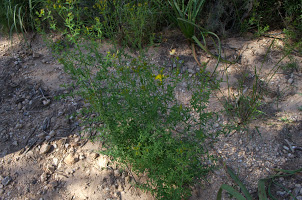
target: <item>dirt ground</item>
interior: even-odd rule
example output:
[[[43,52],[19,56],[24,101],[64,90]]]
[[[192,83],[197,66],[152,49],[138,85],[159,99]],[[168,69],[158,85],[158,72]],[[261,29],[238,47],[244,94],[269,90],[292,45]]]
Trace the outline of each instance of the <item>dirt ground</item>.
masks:
[[[40,37],[33,34],[28,36],[28,40],[24,42],[20,36],[15,35],[12,41],[0,35],[0,195],[0,199],[28,199],[55,200],[70,199],[80,200],[84,199],[101,200],[117,199],[130,200],[150,200],[154,199],[151,195],[133,187],[134,178],[130,171],[122,169],[115,163],[111,163],[108,158],[99,154],[98,150],[103,144],[99,141],[93,141],[86,139],[94,133],[83,132],[79,120],[71,115],[86,106],[80,97],[60,99],[54,97],[68,93],[69,89],[61,86],[71,81],[69,77]],[[275,173],[273,168],[292,169],[302,168],[302,111],[298,109],[302,104],[302,58],[297,52],[293,52],[290,56],[281,61],[280,66],[293,61],[297,63],[296,67],[278,71],[267,86],[269,93],[264,96],[263,111],[265,115],[251,123],[249,131],[235,132],[228,136],[220,136],[210,153],[221,156],[224,162],[236,172],[256,199],[257,187],[257,181]],[[226,69],[230,77],[230,84],[236,94],[237,83],[244,73],[252,74],[254,67],[261,68],[260,76],[264,78],[283,56],[281,49],[284,45],[281,40],[276,40],[275,45],[266,57],[266,52],[273,39],[268,37],[256,38],[246,35],[245,37],[229,38],[222,41],[223,53],[229,60],[239,56],[238,63],[231,65],[221,63],[218,68],[219,76],[224,77]],[[181,37],[179,33],[170,32],[159,46],[150,48],[148,54],[152,62],[168,67],[173,67],[172,57],[177,56],[184,61],[182,72],[188,72],[193,75],[199,70],[188,45]],[[235,185],[222,167],[217,169],[208,175],[208,180],[194,187],[191,200],[209,200],[216,199],[216,195],[221,184]],[[287,178],[281,178],[277,181],[288,188],[297,199],[302,199],[302,174]],[[221,91],[211,97],[210,110],[219,111],[223,107],[216,97],[227,94],[226,84],[221,84]],[[199,58],[201,62],[208,62],[208,71],[213,70],[217,61],[198,49]],[[273,192],[278,199],[292,199],[287,191],[281,188],[273,188]],[[228,116],[221,114],[215,126],[217,129],[228,121]],[[245,86],[247,91],[251,91],[251,85],[246,81]],[[108,51],[110,45],[106,44],[103,48],[104,52]],[[175,48],[175,56],[168,53]],[[254,130],[258,127],[259,132]]]

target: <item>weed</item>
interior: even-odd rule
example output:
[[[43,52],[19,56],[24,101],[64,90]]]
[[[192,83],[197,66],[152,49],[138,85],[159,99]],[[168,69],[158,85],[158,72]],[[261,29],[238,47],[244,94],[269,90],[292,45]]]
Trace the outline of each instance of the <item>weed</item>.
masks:
[[[41,0],[5,0],[0,3],[0,7],[1,5],[2,9],[0,12],[0,22],[2,25],[2,29],[3,29],[9,33],[9,34],[11,38],[13,31],[25,33],[28,30],[34,30],[35,28],[34,20],[35,10],[38,9]]]
[[[283,70],[288,73],[293,73],[291,72],[297,71],[299,70],[299,66],[297,62],[298,61],[292,60],[291,61],[291,62],[284,64],[286,65],[281,66],[282,70]]]
[[[132,171],[136,174],[147,174],[148,178],[147,182],[136,182],[137,186],[145,190],[151,191],[158,199],[180,199],[188,197],[191,191],[190,186],[196,182],[198,178],[205,178],[206,174],[215,166],[206,163],[215,159],[208,154],[205,143],[215,137],[220,133],[209,131],[210,121],[215,114],[206,111],[208,101],[211,91],[209,85],[209,78],[205,77],[201,80],[189,80],[187,75],[181,75],[178,69],[168,74],[165,70],[150,64],[143,57],[133,58],[119,51],[108,52],[105,57],[97,51],[98,47],[94,43],[82,46],[78,44],[75,51],[69,52],[60,59],[66,70],[74,79],[78,87],[74,93],[83,97],[92,106],[88,112],[92,112],[97,115],[89,120],[95,123],[104,125],[95,129],[100,133],[100,138],[104,143],[107,150],[103,152],[126,166],[131,166]],[[187,83],[186,90],[192,94],[189,106],[184,105],[174,98],[177,86],[184,82]]]
[[[302,171],[302,168],[295,170],[291,170],[275,169],[276,172],[277,170],[277,174],[268,177],[263,179],[258,180],[258,196],[259,200],[267,200],[268,196],[273,199],[277,198],[272,195],[271,188],[274,184],[275,185],[279,187],[281,186],[276,181],[277,178],[281,177],[292,176]],[[225,184],[222,185],[219,190],[217,196],[217,200],[221,200],[222,198],[222,191],[224,190],[234,197],[239,200],[252,200],[253,198],[244,185],[230,167],[226,166],[225,167],[225,168],[227,172],[236,184],[240,187],[241,191],[244,195],[240,194],[237,190],[230,186]],[[293,195],[289,192],[291,198],[296,199]],[[282,186],[280,187],[282,188],[286,190],[287,189]],[[266,183],[267,185],[267,190],[266,187]]]

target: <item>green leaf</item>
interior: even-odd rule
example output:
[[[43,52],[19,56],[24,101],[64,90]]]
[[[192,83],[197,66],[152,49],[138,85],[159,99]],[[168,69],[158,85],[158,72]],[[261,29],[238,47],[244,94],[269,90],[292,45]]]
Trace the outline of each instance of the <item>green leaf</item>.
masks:
[[[226,166],[227,170],[228,173],[235,182],[236,183],[238,184],[242,191],[245,196],[246,196],[247,200],[252,200],[252,198],[248,191],[244,185],[232,170],[230,167]]]
[[[217,195],[217,200],[221,200],[222,198],[222,191],[224,190],[226,191],[237,199],[240,200],[246,200],[246,198],[245,198],[238,192],[232,187],[228,185],[224,184],[223,183],[220,188]]]
[[[258,192],[259,200],[267,200],[267,196],[265,188],[265,183],[266,179],[262,179],[258,181]]]

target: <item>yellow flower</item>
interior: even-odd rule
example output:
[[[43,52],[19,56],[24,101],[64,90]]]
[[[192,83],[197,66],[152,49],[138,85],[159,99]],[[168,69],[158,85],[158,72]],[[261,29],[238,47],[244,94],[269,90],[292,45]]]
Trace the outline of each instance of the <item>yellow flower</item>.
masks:
[[[176,49],[171,49],[173,50],[169,51],[170,55],[174,55],[176,53]]]
[[[155,80],[160,80],[161,83],[162,81],[165,76],[161,74],[158,74],[155,78]]]

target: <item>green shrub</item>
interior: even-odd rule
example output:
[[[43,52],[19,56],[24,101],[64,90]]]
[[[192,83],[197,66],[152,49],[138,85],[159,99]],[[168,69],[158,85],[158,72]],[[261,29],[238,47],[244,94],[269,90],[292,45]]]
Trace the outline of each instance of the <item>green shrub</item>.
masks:
[[[65,69],[75,80],[75,94],[80,95],[92,106],[86,112],[94,112],[97,116],[88,120],[92,123],[97,124],[100,139],[104,141],[107,150],[103,152],[121,163],[130,167],[136,175],[146,174],[148,178],[146,182],[137,183],[140,188],[150,191],[159,199],[181,199],[190,196],[191,186],[200,178],[205,178],[206,174],[214,167],[209,161],[215,159],[209,155],[205,144],[217,136],[218,132],[211,131],[211,120],[215,114],[206,111],[210,93],[209,80],[204,74],[200,74],[200,79],[189,80],[187,75],[181,75],[177,69],[168,75],[165,70],[149,64],[143,57],[133,58],[119,52],[108,52],[105,57],[97,51],[98,47],[91,44],[84,46],[79,46],[75,51],[63,56],[59,61],[64,64]],[[181,84],[192,96],[189,105],[185,105],[174,96]]]
[[[156,0],[152,1],[143,0],[139,1],[129,1],[116,0],[112,1],[94,0],[87,1],[77,0],[46,0],[43,7],[38,13],[39,19],[39,31],[50,29],[62,32],[70,38],[70,39],[75,41],[78,36],[82,37],[84,36],[100,38],[106,37],[114,40],[125,46],[129,46],[133,48],[141,48],[145,45],[152,44],[159,24],[163,14],[159,9],[160,4]]]

